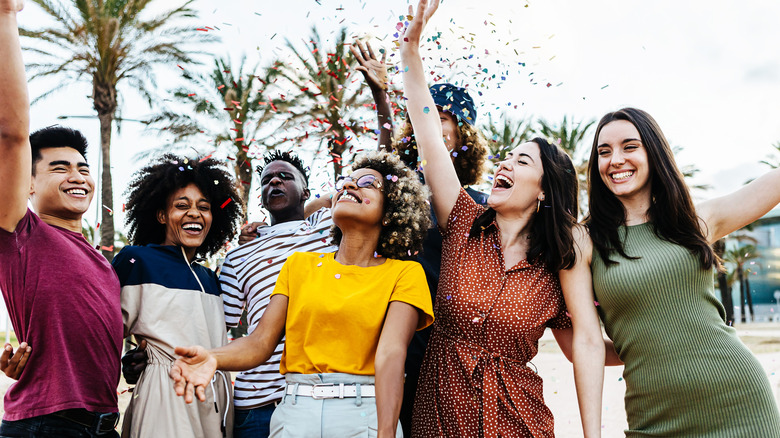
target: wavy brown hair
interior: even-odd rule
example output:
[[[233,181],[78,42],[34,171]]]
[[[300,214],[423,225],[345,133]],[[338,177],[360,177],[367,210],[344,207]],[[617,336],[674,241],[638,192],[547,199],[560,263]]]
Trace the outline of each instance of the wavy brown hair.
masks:
[[[418,176],[401,161],[397,155],[382,151],[376,151],[365,154],[356,159],[352,165],[353,171],[364,168],[374,170],[382,175],[382,189],[384,196],[384,218],[388,220],[388,225],[383,225],[375,251],[383,257],[397,259],[410,259],[422,249],[422,243],[430,225],[430,207],[428,203],[428,191],[419,180]],[[331,237],[334,245],[339,246],[343,233],[335,224],[331,229]]]
[[[479,183],[485,170],[485,165],[488,149],[486,140],[478,128],[463,122],[456,122],[458,126],[458,131],[457,145],[452,152],[457,153],[453,161],[456,172],[461,185],[471,185]],[[403,162],[410,168],[420,170],[418,148],[411,123],[408,118],[396,140],[394,147]]]
[[[604,126],[614,121],[621,120],[630,122],[639,131],[640,139],[647,152],[650,174],[651,197],[652,201],[647,213],[655,233],[659,238],[682,246],[698,257],[704,270],[719,265],[718,259],[705,237],[705,233],[701,229],[693,202],[683,176],[676,164],[672,150],[656,121],[646,112],[633,108],[623,108],[602,117],[596,129],[588,166],[589,202],[589,213],[585,221],[595,248],[608,266],[619,263],[609,258],[611,253],[616,252],[625,258],[636,259],[626,253],[618,232],[619,227],[625,223],[626,213],[622,204],[602,181],[598,166],[598,137]]]
[[[212,224],[203,244],[195,251],[197,255],[207,257],[217,252],[235,236],[242,218],[243,210],[243,203],[236,189],[236,182],[222,163],[210,158],[204,160],[183,158],[172,154],[165,154],[155,160],[135,173],[127,189],[128,199],[126,206],[126,223],[129,241],[133,245],[163,244],[165,240],[166,226],[157,220],[158,211],[166,209],[169,197],[177,190],[193,182],[211,204]]]

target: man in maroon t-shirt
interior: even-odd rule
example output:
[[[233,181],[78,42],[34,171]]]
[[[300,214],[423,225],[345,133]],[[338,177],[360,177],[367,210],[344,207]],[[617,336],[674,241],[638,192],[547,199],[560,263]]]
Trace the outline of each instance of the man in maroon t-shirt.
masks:
[[[5,395],[3,420],[0,424],[0,437],[59,437],[63,436],[96,437],[119,437],[114,428],[118,418],[117,389],[123,330],[118,281],[110,264],[81,235],[82,216],[89,206],[94,192],[94,184],[86,159],[86,140],[78,131],[57,127],[45,128],[28,137],[29,103],[15,14],[21,9],[22,0],[0,0],[0,84],[0,185],[4,193],[0,196],[0,287],[18,339],[31,347],[29,362]],[[36,213],[27,208],[28,198]]]

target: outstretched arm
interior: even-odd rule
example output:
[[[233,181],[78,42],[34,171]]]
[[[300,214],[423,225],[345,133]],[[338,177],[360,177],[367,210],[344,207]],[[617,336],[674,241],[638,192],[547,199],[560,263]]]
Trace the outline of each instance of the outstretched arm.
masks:
[[[461,186],[442,136],[442,129],[437,108],[426,84],[419,47],[423,28],[438,7],[438,0],[419,0],[416,16],[410,5],[409,12],[413,17],[401,40],[401,53],[404,89],[404,96],[407,100],[407,111],[412,123],[414,134],[419,150],[426,182],[431,187],[433,208],[440,226],[445,227],[448,222],[448,218],[455,204]]]
[[[0,0],[0,65],[0,103],[0,169],[0,185],[3,189],[3,194],[0,198],[0,227],[8,231],[13,231],[26,212],[31,183],[31,150],[29,144],[29,101],[16,17],[17,12],[21,10],[23,4],[21,0]]]
[[[259,322],[255,331],[249,335],[233,341],[227,345],[213,350],[207,350],[201,346],[181,347],[175,347],[175,353],[182,356],[175,361],[170,373],[171,377],[174,381],[174,388],[177,395],[184,396],[186,403],[192,403],[194,394],[201,402],[205,401],[205,388],[211,381],[216,370],[239,371],[251,369],[267,361],[273,353],[283,334],[288,304],[288,298],[283,295],[274,295]]]
[[[395,437],[403,396],[404,369],[407,350],[420,318],[420,313],[415,307],[403,302],[394,301],[389,304],[385,321],[380,337],[375,358],[377,415],[378,419],[378,437]]]
[[[572,230],[575,240],[576,262],[572,268],[560,271],[559,276],[566,304],[573,323],[573,334],[571,355],[574,368],[575,384],[577,392],[584,437],[599,437],[601,429],[601,411],[605,358],[605,345],[594,303],[590,265],[590,255],[592,251],[592,243],[588,234],[584,227],[578,225]]]
[[[763,175],[733,193],[704,202],[697,207],[697,211],[705,226],[705,235],[709,243],[713,243],[728,234],[750,224],[764,215],[780,203],[780,167]]]
[[[378,60],[369,42],[364,46],[361,41],[357,40],[349,49],[360,65],[355,69],[362,73],[372,93],[375,102],[377,114],[377,120],[379,133],[378,140],[378,150],[390,149],[392,140],[393,128],[393,121],[387,92],[388,86],[388,81],[387,68],[385,63],[386,57],[386,52],[383,53],[381,60]]]

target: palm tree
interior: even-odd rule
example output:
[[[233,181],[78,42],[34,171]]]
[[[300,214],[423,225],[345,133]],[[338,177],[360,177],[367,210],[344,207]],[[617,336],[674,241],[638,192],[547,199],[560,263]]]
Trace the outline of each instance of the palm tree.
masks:
[[[721,301],[725,309],[726,315],[726,323],[728,326],[732,326],[734,321],[734,309],[731,290],[731,285],[733,282],[733,275],[730,283],[729,277],[725,270],[717,270],[715,274],[718,287],[720,291]],[[726,244],[725,239],[720,239],[713,244],[713,248],[717,256],[722,259],[724,257]]]
[[[121,84],[136,91],[151,104],[155,89],[154,67],[162,65],[184,67],[193,63],[190,53],[183,52],[179,47],[185,43],[201,43],[215,41],[213,36],[194,26],[180,26],[171,24],[179,20],[194,18],[196,14],[190,7],[191,0],[176,8],[152,17],[144,13],[153,0],[33,0],[54,22],[51,26],[33,30],[20,28],[20,35],[31,39],[35,45],[25,49],[41,56],[43,61],[27,65],[33,73],[30,79],[51,76],[57,77],[58,85],[34,99],[33,103],[78,81],[86,81],[92,84],[92,103],[100,123],[101,149],[101,204],[107,207],[102,210],[100,230],[102,252],[109,260],[113,257],[114,227],[112,211],[113,201],[110,152],[112,127],[119,105]]]
[[[207,76],[184,72],[185,83],[171,92],[174,102],[185,104],[186,110],[180,111],[173,108],[164,108],[148,121],[149,128],[158,132],[168,133],[174,137],[174,147],[189,148],[195,138],[206,138],[216,149],[225,146],[233,166],[236,178],[240,183],[240,191],[244,204],[248,205],[251,190],[252,168],[250,155],[255,155],[260,145],[261,130],[269,132],[267,124],[273,119],[277,121],[287,108],[288,102],[272,94],[272,85],[278,75],[278,66],[274,65],[255,74],[259,69],[258,65],[248,67],[243,57],[233,69],[229,59],[215,59],[213,69]],[[148,155],[162,151],[158,148],[143,155]],[[265,149],[273,148],[275,144],[266,144]]]
[[[746,244],[732,250],[725,251],[724,256],[724,260],[734,265],[738,282],[739,280],[740,290],[741,322],[746,323],[746,303],[751,316],[751,321],[755,320],[752,303],[752,297],[749,290],[749,284],[746,279],[746,273],[745,264],[758,257],[755,244]]]
[[[529,122],[525,119],[515,120],[511,119],[509,115],[504,112],[498,121],[494,122],[492,114],[488,113],[488,122],[482,126],[482,130],[488,135],[488,147],[490,155],[489,158],[495,163],[502,161],[507,151],[514,149],[517,146],[529,140],[533,137],[533,130]]]
[[[544,137],[552,141],[563,149],[571,157],[577,173],[579,184],[579,202],[580,216],[583,216],[587,211],[587,181],[588,155],[583,149],[583,141],[586,133],[590,127],[594,125],[595,120],[581,121],[576,121],[564,115],[561,123],[557,124],[550,123],[543,119],[538,120],[539,127],[538,132]]]
[[[690,189],[695,190],[706,191],[712,188],[712,186],[707,184],[693,184],[689,181],[697,174],[701,171],[696,165],[690,164],[688,165],[684,165],[679,168],[688,185]],[[685,149],[680,145],[672,147],[672,153],[676,156]]]
[[[345,42],[348,34],[345,27],[339,31],[334,48],[325,48],[317,31],[313,27],[311,38],[306,45],[307,52],[302,53],[287,39],[287,46],[294,56],[293,63],[281,65],[279,70],[282,77],[289,81],[290,87],[298,95],[290,101],[291,114],[286,123],[288,127],[282,141],[300,143],[311,138],[326,144],[332,159],[335,179],[341,174],[342,164],[342,154],[352,146],[349,142],[362,133],[373,131],[373,120],[363,106],[373,103],[369,93],[362,93],[363,80],[352,81],[351,76],[354,71],[355,58],[346,56]]]
[[[760,162],[769,166],[773,169],[780,167],[780,157],[774,155],[774,153],[780,153],[780,142],[775,142],[772,146],[775,150],[773,154],[765,160],[763,160]]]

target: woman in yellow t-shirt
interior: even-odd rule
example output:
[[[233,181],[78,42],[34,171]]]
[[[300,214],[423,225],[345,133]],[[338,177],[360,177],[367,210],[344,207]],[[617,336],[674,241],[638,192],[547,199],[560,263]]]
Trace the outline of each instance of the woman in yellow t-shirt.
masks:
[[[396,156],[383,152],[374,152],[356,160],[353,174],[338,181],[332,201],[333,228],[331,236],[338,249],[335,254],[297,253],[288,258],[281,270],[269,305],[254,332],[223,347],[207,351],[202,347],[176,347],[176,353],[180,355],[171,372],[176,392],[190,404],[195,394],[202,402],[205,389],[217,369],[235,371],[250,369],[266,361],[284,334],[286,341],[280,367],[287,381],[286,394],[271,418],[271,436],[326,436],[337,437],[363,435],[384,437],[401,436],[398,420],[403,391],[403,373],[407,347],[414,332],[431,324],[433,320],[432,303],[422,267],[416,262],[402,260],[418,253],[429,224],[427,194],[415,175]]]

